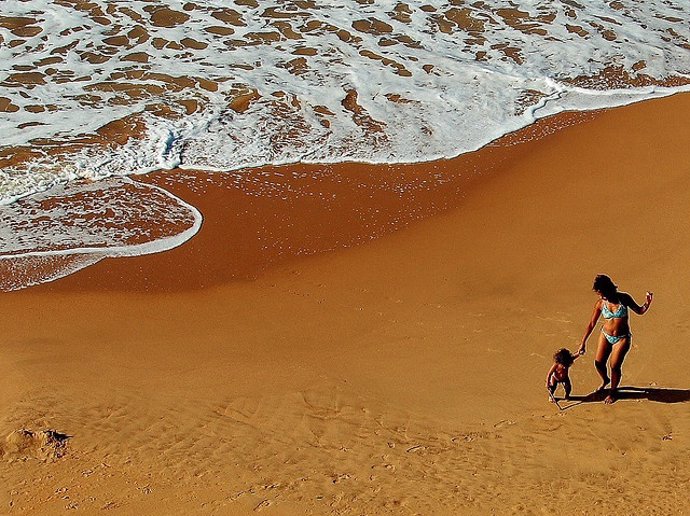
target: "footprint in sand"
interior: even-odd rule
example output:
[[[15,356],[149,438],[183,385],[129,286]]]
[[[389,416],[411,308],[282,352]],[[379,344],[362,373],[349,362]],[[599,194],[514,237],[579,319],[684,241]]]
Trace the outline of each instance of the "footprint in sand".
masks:
[[[346,480],[350,479],[350,474],[345,473],[343,474],[339,474],[333,475],[332,480],[332,484],[337,484],[344,480]]]
[[[516,421],[508,420],[502,420],[494,424],[494,428],[498,429],[514,425]]]
[[[271,501],[266,499],[259,503],[254,509],[255,512],[259,512],[264,509],[269,507],[271,505]]]
[[[377,469],[382,468],[390,472],[395,472],[396,468],[394,464],[384,462],[384,463],[375,464],[371,466],[371,469]]]

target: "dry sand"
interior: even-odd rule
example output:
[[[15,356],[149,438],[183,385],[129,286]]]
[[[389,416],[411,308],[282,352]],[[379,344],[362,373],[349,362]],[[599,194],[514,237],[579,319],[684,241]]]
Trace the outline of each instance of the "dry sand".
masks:
[[[688,273],[690,208],[689,95],[676,96],[576,118],[578,123],[514,147],[510,143],[574,118],[563,116],[468,157],[411,167],[291,167],[253,171],[261,195],[214,175],[183,173],[194,187],[176,183],[176,172],[148,176],[147,180],[167,185],[206,215],[201,233],[185,246],[160,255],[105,261],[61,281],[0,296],[3,325],[0,352],[0,514],[59,514],[73,508],[85,514],[110,510],[116,514],[356,514],[690,514],[690,413]],[[636,386],[610,407],[593,398],[579,399],[562,412],[548,402],[543,379],[557,347],[576,348],[595,301],[590,281],[604,271],[641,301],[647,289],[657,293],[651,312],[632,321],[633,347],[624,366],[623,386]],[[592,338],[587,355],[573,366],[574,393],[582,398],[597,386]],[[401,194],[400,186],[412,183],[420,187]],[[42,432],[50,429],[69,435],[69,439]],[[308,177],[325,172],[321,182]]]

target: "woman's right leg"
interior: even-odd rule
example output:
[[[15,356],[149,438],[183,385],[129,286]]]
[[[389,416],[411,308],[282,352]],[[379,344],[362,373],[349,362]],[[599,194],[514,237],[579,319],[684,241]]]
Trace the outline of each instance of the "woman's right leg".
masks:
[[[595,358],[595,366],[599,375],[602,379],[602,384],[598,390],[602,390],[608,386],[610,379],[607,373],[607,362],[612,350],[612,345],[606,339],[604,334],[600,332],[599,337],[597,350]]]
[[[612,353],[611,360],[611,390],[604,403],[610,404],[614,402],[616,398],[616,389],[618,388],[622,374],[622,364],[627,353],[631,346],[631,342],[630,337],[625,337],[618,342]]]

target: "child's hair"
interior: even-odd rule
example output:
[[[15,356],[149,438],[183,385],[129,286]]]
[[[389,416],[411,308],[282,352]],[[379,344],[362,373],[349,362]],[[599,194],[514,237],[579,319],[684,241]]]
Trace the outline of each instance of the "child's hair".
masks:
[[[562,348],[555,353],[553,358],[555,362],[563,365],[567,367],[571,366],[573,364],[574,360],[570,351],[566,348]]]

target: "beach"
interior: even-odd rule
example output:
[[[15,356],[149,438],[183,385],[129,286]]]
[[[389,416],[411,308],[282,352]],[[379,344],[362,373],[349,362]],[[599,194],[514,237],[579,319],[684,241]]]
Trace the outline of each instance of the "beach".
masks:
[[[234,181],[232,174],[177,169],[135,177],[135,181],[167,189],[204,215],[198,234],[179,247],[154,255],[105,259],[64,278],[0,296],[3,325],[0,360],[0,514],[112,513],[117,514],[560,514],[687,514],[690,483],[690,391],[686,345],[690,332],[686,294],[690,211],[689,94],[679,94],[612,109],[554,116],[473,152],[452,159],[405,165],[317,164],[259,168],[241,172],[254,181]],[[598,273],[606,273],[641,304],[646,290],[655,292],[655,303],[644,317],[632,316],[633,347],[624,364],[621,399],[609,407],[591,394],[599,383],[593,364],[598,328],[572,371],[574,401],[550,404],[543,382],[557,348],[577,349],[597,298],[590,286]],[[49,439],[48,429],[68,436]]]

